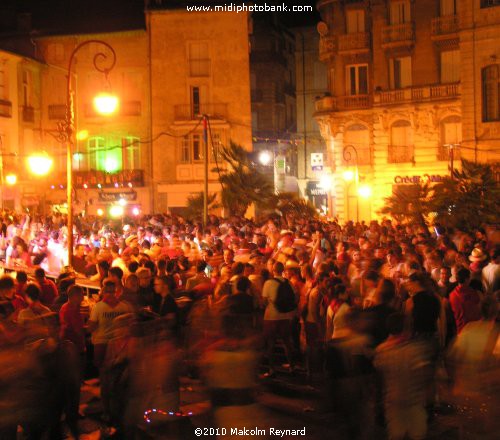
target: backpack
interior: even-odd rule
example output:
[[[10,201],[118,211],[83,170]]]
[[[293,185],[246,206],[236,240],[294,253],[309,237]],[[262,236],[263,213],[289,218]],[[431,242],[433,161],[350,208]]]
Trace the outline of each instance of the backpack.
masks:
[[[295,310],[297,306],[296,303],[295,293],[290,283],[286,279],[282,281],[279,279],[274,278],[279,284],[276,297],[274,304],[278,312],[283,313],[287,313]]]

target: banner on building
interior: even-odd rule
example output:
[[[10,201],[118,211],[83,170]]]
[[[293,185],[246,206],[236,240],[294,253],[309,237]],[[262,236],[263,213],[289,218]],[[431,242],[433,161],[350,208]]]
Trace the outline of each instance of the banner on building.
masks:
[[[137,198],[137,192],[135,191],[110,192],[109,192],[108,192],[103,191],[99,192],[99,199],[100,201],[109,202],[114,202],[118,201],[122,199],[128,201],[135,201]]]

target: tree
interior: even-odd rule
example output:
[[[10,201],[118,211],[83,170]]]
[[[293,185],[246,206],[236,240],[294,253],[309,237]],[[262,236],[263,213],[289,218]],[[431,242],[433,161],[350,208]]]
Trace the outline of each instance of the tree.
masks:
[[[263,173],[258,171],[254,164],[250,159],[249,154],[243,147],[231,141],[229,146],[222,146],[219,150],[219,155],[220,161],[224,166],[219,165],[213,171],[219,173],[219,179],[223,187],[221,197],[222,204],[232,215],[244,215],[248,207],[253,203],[267,202],[274,194],[274,190],[272,185]]]
[[[428,223],[427,218],[432,211],[431,207],[432,203],[433,190],[428,183],[420,185],[413,185],[402,191],[396,191],[389,197],[385,198],[385,205],[380,212],[388,215],[401,223],[415,223],[427,227]]]
[[[476,163],[462,159],[462,171],[453,170],[453,178],[447,177],[434,188],[434,194],[432,202],[432,209],[436,214],[436,220],[443,225],[471,230],[485,224],[497,223],[499,218],[498,200],[500,199],[500,187],[495,178],[493,167],[488,164]]]
[[[284,192],[275,196],[273,205],[281,214],[285,218],[291,217],[292,218],[314,218],[318,216],[318,212],[311,202],[299,197],[296,193]]]
[[[195,194],[188,197],[187,201],[186,218],[191,219],[201,218],[203,214],[204,202],[204,192],[200,192]],[[218,209],[220,206],[216,201],[216,195],[217,194],[213,193],[208,195],[208,207],[209,211],[214,209]]]

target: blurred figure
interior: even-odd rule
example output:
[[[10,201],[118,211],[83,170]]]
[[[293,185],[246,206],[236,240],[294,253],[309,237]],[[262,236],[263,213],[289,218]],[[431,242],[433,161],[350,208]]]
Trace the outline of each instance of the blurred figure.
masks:
[[[455,319],[457,332],[459,335],[461,331],[468,322],[475,321],[480,318],[480,312],[479,308],[480,298],[477,292],[469,287],[470,273],[469,269],[461,268],[457,274],[457,286],[450,294],[449,300]]]
[[[382,373],[384,380],[384,404],[388,435],[389,440],[401,440],[408,437],[413,440],[426,438],[427,429],[426,396],[426,381],[431,365],[426,355],[426,350],[421,343],[403,336],[404,324],[404,316],[400,314],[393,314],[388,319],[389,336],[387,341],[378,346],[375,354],[374,365]]]
[[[46,274],[44,269],[40,268],[35,270],[35,279],[40,287],[41,291],[40,302],[49,308],[52,305],[59,294],[57,288],[56,284],[51,280],[46,278]]]

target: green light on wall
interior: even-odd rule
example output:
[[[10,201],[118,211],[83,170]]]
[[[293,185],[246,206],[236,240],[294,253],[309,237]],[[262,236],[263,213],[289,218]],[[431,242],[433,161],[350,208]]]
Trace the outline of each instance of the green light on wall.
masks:
[[[122,162],[121,151],[113,151],[105,153],[102,158],[99,164],[101,169],[108,173],[113,173],[118,171],[122,169]]]

